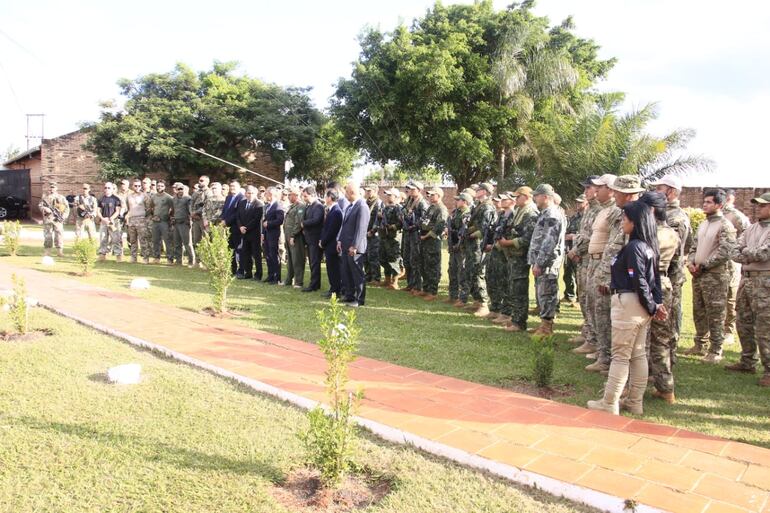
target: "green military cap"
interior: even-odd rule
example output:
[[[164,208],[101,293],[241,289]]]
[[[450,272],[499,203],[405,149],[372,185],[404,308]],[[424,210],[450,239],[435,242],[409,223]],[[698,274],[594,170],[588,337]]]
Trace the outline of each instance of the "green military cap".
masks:
[[[443,198],[443,194],[444,194],[443,190],[439,187],[431,187],[427,192],[428,195],[438,195],[438,196]]]
[[[479,189],[484,189],[487,193],[492,194],[494,191],[494,187],[491,183],[485,182],[480,184],[479,185]]]
[[[767,192],[756,198],[751,199],[751,203],[758,204],[766,204],[770,203],[770,192]]]
[[[553,187],[549,184],[540,184],[532,193],[533,196],[542,195],[549,196],[553,197],[555,193]]]
[[[641,186],[641,178],[637,175],[624,175],[617,177],[612,185],[609,185],[609,188],[615,191],[628,194],[645,192],[645,188]]]
[[[469,194],[465,192],[463,192],[454,198],[456,199],[454,200],[462,200],[466,202],[467,203],[472,203],[473,201],[473,197]]]
[[[582,203],[586,201],[586,199],[585,194],[581,194],[574,200],[578,203]]]
[[[513,199],[521,195],[524,195],[530,197],[533,195],[533,191],[530,187],[526,186],[523,186],[518,188],[515,192],[511,193],[509,193]]]

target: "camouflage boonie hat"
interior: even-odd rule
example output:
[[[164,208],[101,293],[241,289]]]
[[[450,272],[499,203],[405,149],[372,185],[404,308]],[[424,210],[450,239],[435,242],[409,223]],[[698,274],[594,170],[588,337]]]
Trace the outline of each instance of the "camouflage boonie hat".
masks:
[[[647,191],[641,184],[641,178],[637,175],[624,175],[617,177],[612,185],[609,185],[609,188],[615,191],[627,194],[639,193]]]
[[[549,184],[540,184],[532,193],[533,196],[542,195],[549,196],[553,197],[555,193],[553,187]]]
[[[766,204],[770,203],[770,192],[767,192],[756,198],[751,199],[751,203],[758,204]]]
[[[492,194],[494,191],[494,187],[491,183],[485,182],[480,184],[479,185],[479,189],[484,189],[487,193]]]
[[[465,192],[463,192],[454,198],[456,199],[454,200],[462,200],[466,202],[467,203],[472,203],[473,199],[471,195]]]
[[[472,197],[476,196],[475,195],[476,190],[471,187],[469,187],[460,192],[468,194]]]
[[[423,183],[418,181],[411,180],[406,184],[406,188],[423,190],[424,189],[424,185]]]
[[[428,195],[437,195],[442,198],[444,194],[443,190],[439,187],[431,187],[427,192]]]

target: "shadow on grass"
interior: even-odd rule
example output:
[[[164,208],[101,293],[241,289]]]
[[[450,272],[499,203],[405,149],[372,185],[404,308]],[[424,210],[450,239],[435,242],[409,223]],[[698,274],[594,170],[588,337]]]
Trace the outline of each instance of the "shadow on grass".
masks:
[[[30,417],[17,417],[13,418],[16,423],[32,429],[79,437],[91,441],[108,444],[112,447],[118,447],[122,444],[131,446],[131,451],[149,462],[154,462],[158,461],[184,469],[190,469],[198,471],[228,472],[240,475],[256,474],[274,483],[279,483],[283,481],[284,475],[278,468],[266,461],[247,461],[231,459],[218,455],[212,455],[137,436],[99,430],[85,425],[59,422],[52,422]]]

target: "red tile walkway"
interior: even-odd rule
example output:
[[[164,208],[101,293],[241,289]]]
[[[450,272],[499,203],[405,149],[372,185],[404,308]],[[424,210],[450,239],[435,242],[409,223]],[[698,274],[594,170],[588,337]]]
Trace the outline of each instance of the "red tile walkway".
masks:
[[[351,364],[351,380],[366,390],[359,416],[513,468],[524,482],[531,473],[560,481],[572,490],[594,490],[618,498],[608,509],[622,511],[622,499],[634,499],[638,504],[675,513],[770,512],[770,450],[621,416],[615,416],[361,357]],[[89,319],[109,329],[142,339],[223,369],[313,400],[325,400],[322,383],[325,361],[315,345],[144,300],[133,295],[95,288],[70,279],[52,279],[50,274],[0,264],[0,286],[9,287],[11,270],[25,276],[29,292],[45,305],[75,318]]]

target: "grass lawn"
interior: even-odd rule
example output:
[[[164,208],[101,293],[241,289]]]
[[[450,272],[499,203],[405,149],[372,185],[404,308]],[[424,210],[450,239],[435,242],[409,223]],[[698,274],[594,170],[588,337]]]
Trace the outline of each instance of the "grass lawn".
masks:
[[[496,326],[441,303],[428,303],[402,293],[369,287],[366,307],[359,309],[358,314],[362,329],[360,351],[362,355],[471,381],[505,387],[532,378],[533,344],[526,335],[511,335]],[[690,357],[681,357],[675,369],[678,405],[670,406],[649,397],[645,402],[645,419],[759,445],[770,447],[770,391],[756,386],[757,376],[728,373],[720,366],[708,365]],[[318,340],[315,312],[325,303],[318,293],[306,294],[294,289],[252,282],[236,281],[230,291],[231,305],[247,312],[244,316],[232,321],[311,342]],[[98,264],[96,272],[88,278],[75,278],[91,284],[135,294],[150,300],[173,304],[185,309],[198,310],[210,304],[206,273],[198,270],[160,265],[146,266],[110,261]],[[587,400],[600,397],[605,377],[582,370],[590,361],[569,351],[572,347],[565,341],[576,332],[582,320],[578,309],[564,307],[556,324],[558,345],[555,378],[556,384],[568,385],[572,393],[556,400],[583,406]],[[29,242],[15,258],[1,257],[3,261],[34,268],[62,277],[75,269],[71,255],[58,260],[55,268],[44,268],[39,264],[42,248]],[[685,289],[684,324],[681,343],[683,348],[692,346],[691,292],[688,284]],[[135,293],[128,290],[129,281],[136,276],[146,276],[153,285],[150,290]],[[737,361],[740,350],[738,344],[727,347],[724,363]]]
[[[22,342],[0,342],[0,512],[79,512],[138,511],[230,512],[242,511],[271,513],[289,511],[275,501],[270,491],[293,470],[303,465],[303,452],[295,433],[307,425],[303,411],[255,394],[235,383],[134,348],[41,309],[31,311],[31,326],[52,328],[53,336]],[[551,513],[593,510],[433,458],[403,446],[391,446],[363,434],[356,463],[395,479],[393,489],[383,501],[365,511],[409,513],[438,512],[508,512]],[[144,380],[137,386],[108,385],[102,377],[109,366],[131,362],[142,364]],[[0,316],[0,329],[10,328],[6,315]]]

